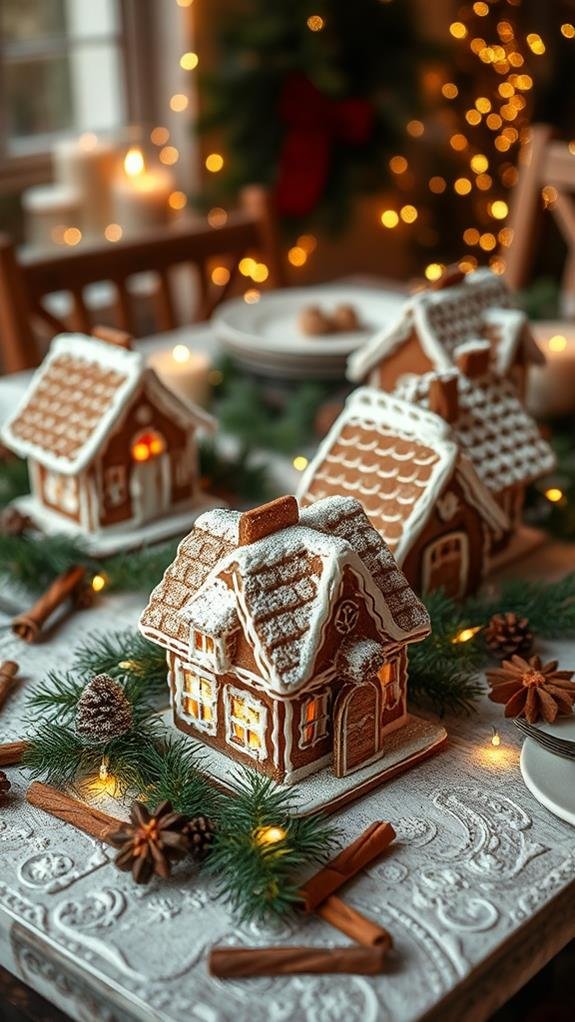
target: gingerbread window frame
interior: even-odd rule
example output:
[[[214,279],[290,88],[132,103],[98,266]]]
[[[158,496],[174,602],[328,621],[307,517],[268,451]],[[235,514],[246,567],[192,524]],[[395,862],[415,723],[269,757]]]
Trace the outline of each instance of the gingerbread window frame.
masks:
[[[178,671],[179,709],[182,716],[193,723],[195,727],[207,734],[215,735],[217,731],[217,681],[216,676],[193,667],[179,664],[177,669]],[[190,708],[190,703],[195,703],[197,708],[195,712]],[[205,686],[209,685],[209,693],[206,699]],[[209,710],[209,715],[203,716],[202,711]]]
[[[301,704],[298,748],[303,749],[312,747],[327,736],[329,732],[329,692],[323,692],[319,694],[311,695]],[[309,708],[319,707],[319,713],[309,718]]]
[[[255,759],[262,760],[267,756],[266,742],[268,713],[266,705],[251,694],[251,693],[229,686],[225,694],[225,735],[227,744],[234,748],[238,749]],[[258,720],[249,720],[234,712],[234,702],[242,702],[247,710],[258,714]],[[258,746],[250,745],[249,733],[256,735],[258,739]],[[244,732],[244,739],[240,738],[240,732]]]

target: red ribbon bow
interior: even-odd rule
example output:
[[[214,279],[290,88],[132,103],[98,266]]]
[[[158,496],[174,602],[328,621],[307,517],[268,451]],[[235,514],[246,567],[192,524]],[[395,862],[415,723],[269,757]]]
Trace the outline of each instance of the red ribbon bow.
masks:
[[[285,83],[280,100],[280,117],[287,126],[287,133],[281,149],[276,195],[278,210],[281,215],[302,217],[310,213],[315,207],[324,191],[329,169],[332,146],[337,140],[350,145],[361,145],[369,139],[373,126],[373,108],[366,99],[333,100],[325,96],[304,75],[294,74]]]

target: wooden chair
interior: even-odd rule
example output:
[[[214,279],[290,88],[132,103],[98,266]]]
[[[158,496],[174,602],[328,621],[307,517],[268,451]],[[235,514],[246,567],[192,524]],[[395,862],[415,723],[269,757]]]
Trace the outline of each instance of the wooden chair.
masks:
[[[511,245],[502,252],[506,262],[505,277],[512,289],[523,288],[528,282],[537,247],[537,240],[542,217],[546,208],[552,214],[567,245],[568,253],[561,285],[561,303],[565,311],[571,312],[575,293],[575,202],[572,197],[575,192],[575,156],[566,143],[552,140],[552,128],[544,123],[532,126],[530,142],[522,152],[519,167],[519,176],[511,196],[509,217],[507,224],[513,231]],[[550,194],[546,196],[544,188],[550,188]]]
[[[158,283],[153,292],[154,316],[158,331],[170,330],[178,326],[170,272],[171,267],[187,264],[194,270],[200,306],[190,316],[191,321],[208,317],[219,302],[229,294],[237,277],[239,259],[248,252],[256,251],[269,268],[269,284],[280,287],[282,279],[278,240],[269,196],[263,189],[255,186],[243,190],[241,209],[230,214],[222,227],[212,227],[206,222],[181,225],[129,240],[19,258],[10,239],[0,235],[0,352],[5,372],[15,372],[38,365],[42,357],[33,322],[38,319],[51,335],[71,329],[88,334],[92,331],[91,315],[83,291],[88,285],[103,281],[112,282],[116,325],[123,331],[135,334],[133,301],[127,283],[136,274],[152,273]],[[70,295],[72,312],[66,322],[56,316],[43,304],[47,295],[63,291]],[[230,279],[224,287],[214,287],[211,283],[207,265],[215,258],[230,271]]]

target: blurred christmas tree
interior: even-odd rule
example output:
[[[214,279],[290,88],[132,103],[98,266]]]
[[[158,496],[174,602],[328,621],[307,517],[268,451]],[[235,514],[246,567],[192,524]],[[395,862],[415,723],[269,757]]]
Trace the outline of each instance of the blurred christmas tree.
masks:
[[[356,194],[379,190],[390,174],[388,160],[418,104],[418,53],[410,4],[370,0],[248,0],[226,17],[218,41],[218,56],[215,68],[201,77],[200,88],[203,111],[199,127],[206,131],[220,130],[226,155],[225,164],[208,181],[201,199],[208,206],[227,201],[245,184],[259,182],[275,188],[280,216],[295,227],[311,222],[329,228],[341,227]]]
[[[575,98],[572,75],[566,70],[574,54],[575,27],[567,18],[575,14],[575,6],[567,0],[544,5],[536,0],[480,0],[454,9],[456,13],[445,34],[450,46],[444,68],[424,75],[428,104],[422,120],[409,128],[404,157],[406,170],[413,162],[420,170],[413,183],[412,201],[427,231],[417,239],[438,251],[445,262],[460,259],[465,270],[487,260],[494,269],[502,273],[505,263],[505,249],[511,241],[511,232],[505,225],[509,203],[509,192],[516,182],[521,149],[528,141],[531,122],[542,119],[569,134],[572,129]],[[434,261],[425,268],[428,279],[436,279],[443,267]],[[542,203],[549,206],[554,200],[554,188],[543,188]]]

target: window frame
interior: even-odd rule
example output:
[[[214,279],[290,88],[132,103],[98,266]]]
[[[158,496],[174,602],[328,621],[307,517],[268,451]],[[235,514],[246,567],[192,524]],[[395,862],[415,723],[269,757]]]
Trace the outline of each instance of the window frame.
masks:
[[[215,735],[217,731],[217,706],[218,702],[217,679],[214,675],[191,666],[179,665],[180,679],[179,706],[182,716],[200,730],[207,734]],[[193,701],[198,705],[199,716],[189,710],[186,705],[187,701]],[[209,700],[204,699],[204,694],[202,690],[202,682],[209,684],[211,689]],[[210,719],[202,719],[201,714],[202,707],[209,707],[211,715]],[[188,675],[192,682],[191,688],[187,687]]]
[[[257,760],[264,760],[267,756],[266,738],[267,734],[267,708],[265,704],[254,697],[251,693],[231,687],[228,687],[225,694],[225,724],[226,742],[231,748],[235,748]],[[259,720],[256,726],[250,726],[250,722],[234,715],[233,708],[234,700],[241,700],[246,706],[259,714]],[[259,739],[259,747],[249,746],[248,735],[250,731],[257,734]],[[245,730],[245,741],[241,740],[233,733],[234,725]]]
[[[121,53],[121,72],[123,77],[125,93],[126,125],[151,123],[156,120],[157,106],[156,94],[157,70],[154,54],[155,20],[152,0],[117,0],[119,9],[119,31],[104,38],[116,41]],[[58,133],[46,139],[45,147],[28,153],[10,154],[6,146],[7,132],[5,109],[0,102],[0,192],[21,191],[28,186],[50,181],[52,177],[52,165],[51,146],[57,140],[75,136],[75,131]],[[66,39],[48,45],[39,56],[70,52],[74,44]],[[0,95],[6,95],[4,80],[4,63],[2,59],[2,39],[0,35]],[[82,44],[102,38],[102,36],[82,38]],[[34,55],[40,51],[34,50]]]
[[[299,748],[304,749],[312,747],[329,735],[329,691],[325,691],[316,695],[312,694],[302,702],[301,706],[299,728]],[[307,719],[308,707],[315,705],[319,704],[320,712],[311,719]]]

